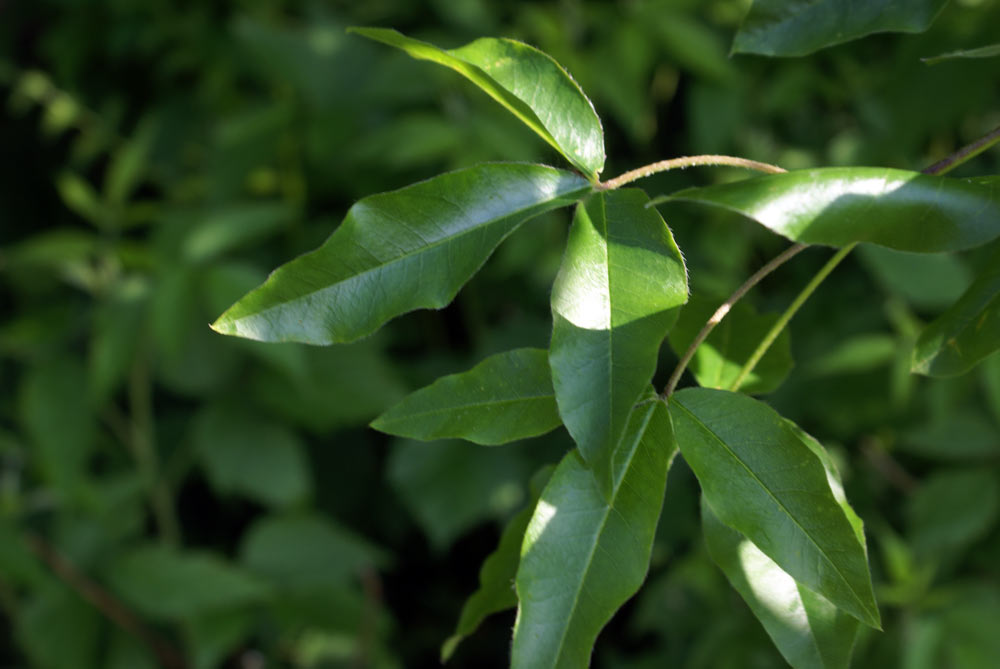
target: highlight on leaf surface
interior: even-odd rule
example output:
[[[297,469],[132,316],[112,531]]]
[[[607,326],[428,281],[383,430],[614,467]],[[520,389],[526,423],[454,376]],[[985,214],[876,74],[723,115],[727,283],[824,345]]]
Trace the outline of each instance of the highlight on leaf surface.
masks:
[[[481,38],[458,49],[444,50],[434,45],[411,38],[391,29],[354,27],[349,31],[403,50],[413,58],[432,61],[450,68],[464,76],[507,109],[547,142],[592,181],[596,181],[603,168],[605,158],[602,126],[592,104],[572,77],[551,57],[530,45],[506,38]]]
[[[539,165],[516,163],[490,163],[450,172],[398,190],[365,197],[350,208],[342,224],[321,247],[276,269],[264,283],[229,308],[212,326],[217,332],[265,341],[291,341],[322,345],[351,342],[372,333],[393,317],[420,308],[443,308],[509,234],[532,216],[573,202],[591,190],[588,182],[573,173]]]
[[[833,167],[802,170],[755,177],[736,182],[682,190],[653,200],[657,204],[670,201],[683,201],[711,205],[743,215],[795,242],[842,247],[852,243],[867,242],[903,251],[930,253],[962,250],[984,244],[1000,235],[1000,178],[957,179],[888,168],[854,167]]]

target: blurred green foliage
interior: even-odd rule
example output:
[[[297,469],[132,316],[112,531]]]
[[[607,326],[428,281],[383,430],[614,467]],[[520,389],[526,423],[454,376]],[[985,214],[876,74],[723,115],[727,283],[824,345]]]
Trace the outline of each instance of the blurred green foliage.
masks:
[[[557,162],[552,150],[460,78],[344,33],[349,25],[384,25],[452,48],[484,35],[515,37],[536,45],[564,64],[594,100],[608,139],[608,176],[663,157],[724,152],[791,167],[865,165],[920,169],[1000,124],[1000,58],[954,59],[929,68],[920,58],[995,42],[998,0],[955,0],[923,35],[880,34],[793,60],[726,55],[748,3],[742,0],[548,1],[201,2],[40,0],[0,3],[0,459],[0,665],[131,668],[165,664],[174,648],[188,666],[429,667],[450,634],[505,521],[528,500],[530,475],[572,445],[565,431],[500,448],[393,440],[364,426],[406,392],[507,348],[548,345],[549,295],[568,221],[561,211],[535,224],[535,235],[511,237],[447,310],[409,314],[362,343],[324,349],[248,342],[215,335],[206,325],[278,264],[324,240],[354,199],[488,159]],[[854,654],[856,667],[994,667],[1000,615],[1000,359],[995,355],[965,377],[934,381],[909,375],[910,352],[920,326],[961,293],[993,249],[956,256],[910,256],[866,248],[826,282],[791,325],[791,351],[798,365],[768,401],[834,450],[853,506],[866,521],[885,633],[864,633]],[[699,491],[680,460],[671,472],[648,584],[599,637],[595,667],[782,667],[762,628],[709,559],[696,521]],[[727,294],[783,246],[777,238],[731,215],[673,206],[668,220],[692,269],[693,291],[704,300]],[[764,314],[782,310],[824,260],[808,250],[752,293],[749,304]],[[455,651],[455,666],[502,666],[512,616],[489,622]],[[647,184],[652,193],[735,178],[728,169],[658,175]],[[1000,155],[994,150],[963,166],[958,174],[1000,174]],[[660,372],[669,373],[675,354],[663,347]]]

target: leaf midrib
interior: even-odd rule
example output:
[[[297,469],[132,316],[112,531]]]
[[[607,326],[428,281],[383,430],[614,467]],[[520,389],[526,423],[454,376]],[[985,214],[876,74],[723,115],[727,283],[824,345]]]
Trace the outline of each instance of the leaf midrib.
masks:
[[[538,400],[550,399],[555,400],[554,394],[546,394],[544,395],[536,395],[492,401],[450,405],[446,407],[409,413],[401,418],[391,419],[396,421],[405,419],[425,417],[443,413],[448,413],[456,410],[480,408],[498,405],[506,405],[521,402],[529,403]],[[389,422],[388,418],[385,422]]]
[[[682,402],[675,398],[675,405],[681,410],[688,414],[698,427],[715,439],[732,458],[744,468],[751,477],[766,493],[774,502],[793,522],[815,547],[826,562],[831,566],[863,611],[870,616],[871,612],[858,595],[836,563],[831,560],[809,532],[801,525],[799,521],[771,491],[756,474],[735,452],[730,449],[723,439],[713,431],[692,412],[683,406]]]

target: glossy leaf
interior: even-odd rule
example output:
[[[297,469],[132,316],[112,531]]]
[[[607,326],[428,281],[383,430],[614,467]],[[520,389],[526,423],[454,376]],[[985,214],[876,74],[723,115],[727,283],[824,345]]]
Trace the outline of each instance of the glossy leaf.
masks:
[[[867,0],[861,3],[847,2],[843,0],[755,0],[734,39],[733,52],[758,54],[772,56],[802,56],[826,47],[880,32],[921,32],[927,30],[948,0]]]
[[[804,170],[752,178],[736,182],[683,190],[653,201],[684,201],[708,204],[739,213],[794,241],[810,244],[843,246],[856,242],[868,242],[904,251],[937,252],[961,250],[983,244],[1000,235],[1000,178],[961,180],[887,168],[835,167]]]
[[[488,615],[518,606],[517,597],[513,586],[520,560],[520,554],[525,532],[543,488],[551,477],[554,467],[546,466],[533,476],[531,484],[532,494],[528,504],[509,521],[504,529],[497,547],[484,561],[479,572],[479,588],[465,601],[454,634],[445,641],[441,650],[441,662],[447,662],[463,639],[473,633]]]
[[[548,351],[524,348],[510,351],[489,357],[467,372],[443,377],[432,384],[411,394],[373,421],[371,427],[386,433],[422,440],[459,438],[485,445],[497,445],[546,433],[560,425],[548,362]]]
[[[879,614],[872,589],[861,522],[846,503],[822,446],[766,405],[744,395],[711,389],[689,388],[675,393],[670,403],[678,447],[698,479],[707,503],[722,522],[743,534],[794,579],[870,626],[879,627]]]
[[[431,44],[407,37],[394,30],[375,28],[352,28],[351,31],[380,42],[402,49],[414,58],[432,61],[450,68],[463,75],[502,105],[562,154],[571,163],[591,179],[596,180],[603,167],[605,156],[601,123],[590,101],[569,74],[550,56],[526,44],[509,39],[482,38],[458,49],[443,50]]]
[[[314,344],[344,343],[366,336],[395,316],[420,308],[441,308],[451,301],[461,286],[477,271],[502,240],[527,219],[549,209],[568,204],[590,189],[586,182],[571,173],[537,165],[496,162],[456,171],[392,192],[365,197],[351,208],[342,224],[321,247],[278,268],[266,281],[227,310],[211,327],[222,333],[266,341],[295,341]]]
[[[611,490],[611,457],[623,433],[631,410],[652,379],[660,346],[676,316],[677,308],[688,299],[684,263],[669,229],[655,210],[646,206],[648,198],[641,190],[631,189],[597,193],[584,204],[578,205],[561,268],[552,289],[553,330],[549,356],[559,413],[606,495]]]
[[[964,50],[958,50],[931,57],[920,59],[925,63],[929,65],[937,64],[948,60],[957,59],[987,58],[1000,56],[1000,43],[976,48]]]
[[[519,607],[514,633],[511,667],[532,669],[557,667],[577,669],[588,666],[593,645],[600,630],[623,603],[636,592],[646,577],[652,544],[662,504],[668,468],[675,451],[668,412],[660,401],[651,401],[638,407],[631,416],[626,436],[615,453],[611,496],[607,499],[575,449],[563,458],[544,490],[525,533],[516,583]]]
[[[760,341],[778,319],[778,314],[758,314],[749,306],[740,301],[731,309],[698,348],[688,367],[702,387],[727,388],[734,381]],[[784,329],[779,336],[740,386],[741,391],[749,393],[768,393],[777,388],[787,376],[793,366],[788,330]],[[683,354],[722,301],[693,295],[683,309],[669,336],[670,347],[679,355]]]
[[[956,303],[930,324],[921,332],[914,349],[912,371],[933,376],[949,376],[963,373],[987,356],[1000,349],[1000,253],[995,253],[968,289]]]
[[[702,525],[707,548],[712,560],[718,565],[761,623],[787,662],[797,669],[829,669],[849,667],[851,653],[858,629],[858,620],[839,610],[824,598],[798,583],[749,540],[720,521],[702,498]]]

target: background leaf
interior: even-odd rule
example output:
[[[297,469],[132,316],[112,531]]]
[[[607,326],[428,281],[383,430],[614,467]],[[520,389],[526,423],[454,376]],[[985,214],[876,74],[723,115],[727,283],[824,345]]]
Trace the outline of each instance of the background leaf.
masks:
[[[638,590],[647,573],[653,539],[662,504],[668,468],[674,452],[669,415],[659,400],[639,406],[630,418],[628,430],[615,454],[613,486],[608,500],[575,450],[566,454],[543,491],[525,534],[516,582],[519,605],[511,661],[511,667],[588,667],[593,645],[600,630],[622,604]]]
[[[683,260],[667,225],[655,210],[645,206],[649,198],[637,188],[597,193],[576,210],[564,259],[552,291],[553,330],[549,356],[557,404],[563,421],[606,494],[611,488],[611,457],[623,433],[633,407],[648,385],[654,372],[661,342],[676,318],[676,309],[687,300],[687,283]]]
[[[509,39],[481,38],[461,48],[445,51],[433,45],[407,37],[394,30],[374,28],[351,28],[352,32],[402,49],[415,58],[436,62],[458,72],[474,83],[521,120],[561,153],[576,167],[594,181],[602,170],[605,160],[602,127],[592,105],[578,85],[556,61],[534,47]]]
[[[778,319],[779,314],[758,314],[745,302],[738,302],[712,331],[698,349],[688,366],[702,387],[725,389],[734,381],[760,341]],[[748,393],[768,393],[777,388],[793,368],[789,331],[784,329],[738,389]],[[682,310],[676,324],[670,331],[669,340],[671,347],[679,356],[683,354],[708,320],[723,301],[694,294]]]
[[[922,32],[928,28],[946,4],[948,0],[869,0],[860,4],[837,0],[814,0],[810,2],[800,2],[796,0],[755,0],[734,39],[733,53],[749,53],[773,56],[802,56],[826,47],[880,32]]]
[[[703,497],[701,510],[703,531],[709,554],[763,625],[786,661],[797,669],[849,667],[851,653],[859,626],[856,619],[839,610],[826,599],[798,583],[745,537],[723,524],[715,515]]]
[[[722,522],[743,534],[793,578],[868,625],[878,628],[880,619],[871,584],[864,539],[858,519],[831,489],[832,475],[814,448],[793,425],[782,419],[771,408],[746,396],[712,389],[690,388],[674,393],[670,405],[679,450],[697,476],[707,503]]]
[[[987,58],[1000,56],[1000,43],[971,49],[958,50],[945,53],[932,57],[922,58],[921,60],[928,65],[932,65],[949,60],[956,59],[979,58]]]
[[[1000,235],[1000,179],[963,180],[884,168],[839,168],[831,167],[760,176],[736,182],[684,190],[654,201],[684,201],[708,204],[741,214],[794,241],[810,244],[841,246],[856,242],[868,242],[904,251],[937,252],[961,250],[983,244]]]
[[[543,349],[517,349],[489,357],[467,372],[440,378],[432,384],[409,395],[373,421],[371,427],[387,433],[422,440],[459,438],[485,445],[497,445],[546,433],[561,424],[556,405],[548,362],[548,352]]]
[[[231,307],[212,326],[219,332],[267,341],[297,341],[316,344],[346,343],[372,333],[389,319],[417,308],[441,308],[451,301],[461,286],[478,270],[500,242],[528,218],[555,207],[566,205],[589,189],[585,181],[567,172],[536,165],[495,163],[448,173],[397,191],[366,197],[351,208],[341,226],[320,248],[280,267],[260,286]],[[433,265],[435,272],[423,271]]]

